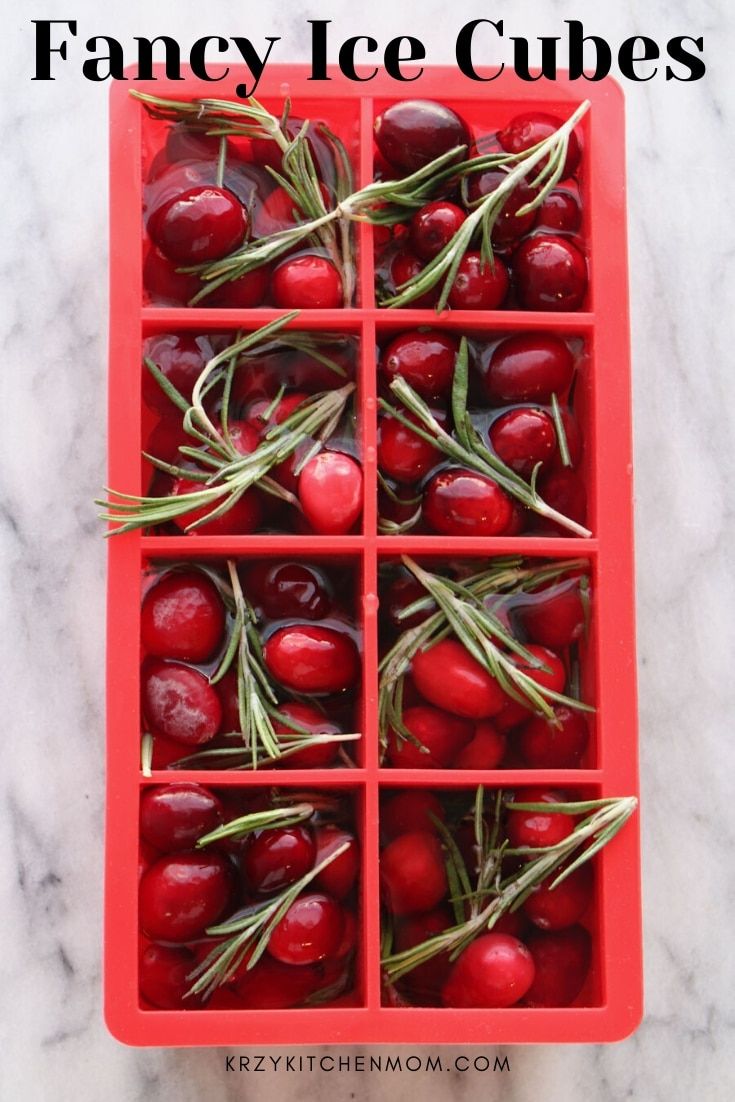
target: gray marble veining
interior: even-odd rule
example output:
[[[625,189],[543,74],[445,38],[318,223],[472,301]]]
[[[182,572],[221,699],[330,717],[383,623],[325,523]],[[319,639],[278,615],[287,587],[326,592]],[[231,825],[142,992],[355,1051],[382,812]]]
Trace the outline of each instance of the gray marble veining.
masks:
[[[652,82],[628,88],[630,259],[634,386],[647,1016],[636,1036],[618,1046],[511,1049],[511,1073],[227,1074],[224,1051],[134,1051],[113,1042],[100,1021],[100,960],[103,782],[104,549],[91,502],[104,480],[106,352],[106,88],[83,81],[71,63],[53,84],[32,83],[31,12],[6,20],[0,150],[10,157],[3,197],[0,485],[1,666],[13,700],[3,710],[1,895],[5,943],[0,991],[0,1096],[7,1099],[160,1100],[309,1097],[329,1090],[337,1098],[480,1098],[670,1102],[696,1097],[717,1102],[735,1094],[731,1052],[735,1011],[728,950],[735,892],[728,870],[735,842],[729,788],[735,760],[732,737],[735,600],[732,574],[735,374],[729,361],[735,303],[729,183],[735,166],[732,21],[722,0],[584,5],[583,16],[562,0],[478,5],[459,0],[448,9],[434,0],[398,9],[385,0],[358,11],[344,0],[320,0],[312,17],[333,18],[334,41],[351,34],[417,33],[427,45],[428,63],[451,63],[453,33],[470,17],[506,18],[507,34],[554,34],[564,18],[577,18],[613,43],[633,34],[704,34],[709,73],[698,85]],[[75,7],[81,37],[107,32],[130,44],[133,35],[171,33],[186,41],[203,34],[282,35],[290,58],[306,56],[308,13],[291,1],[253,11],[233,0],[202,6],[130,1],[113,13],[81,0]],[[48,2],[37,15],[66,19],[71,11]]]

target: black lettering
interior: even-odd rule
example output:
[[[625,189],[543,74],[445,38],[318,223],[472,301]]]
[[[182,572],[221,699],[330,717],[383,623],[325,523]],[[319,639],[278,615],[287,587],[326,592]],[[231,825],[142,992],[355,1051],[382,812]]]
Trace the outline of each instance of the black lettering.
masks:
[[[645,36],[635,36],[626,40],[621,44],[618,54],[618,64],[621,74],[627,78],[638,82],[651,80],[656,74],[659,68],[655,66],[647,76],[639,75],[634,67],[639,63],[658,59],[660,55],[659,47],[655,41]],[[637,43],[643,43],[643,55],[634,56],[634,51]]]
[[[501,1057],[495,1057],[493,1068],[494,1071],[506,1071],[510,1072],[510,1065],[508,1056]]]
[[[242,1057],[242,1055],[239,1059],[239,1068],[240,1072],[249,1070],[249,1057]]]
[[[229,47],[228,39],[218,36],[205,36],[195,41],[191,47],[190,56],[190,64],[193,72],[200,79],[211,82],[216,82],[225,78],[229,73],[230,67],[226,66],[223,72],[217,76],[210,75],[207,67],[206,52],[209,42],[215,42],[219,52],[225,53]]]
[[[684,65],[689,75],[680,76],[667,64],[666,69],[666,80],[675,80],[687,82],[701,79],[705,75],[706,67],[703,59],[684,48],[683,44],[689,42],[693,43],[698,48],[700,55],[703,51],[703,38],[701,37],[695,39],[689,36],[678,36],[669,40],[667,47],[668,53],[671,59]]]
[[[312,26],[312,71],[308,79],[323,81],[331,79],[327,73],[327,27],[331,20],[307,20]]]
[[[434,1071],[442,1071],[442,1062],[440,1056],[433,1056],[429,1055],[426,1059],[427,1070]]]
[[[256,1065],[253,1070],[256,1072],[259,1072],[263,1070],[264,1056],[260,1055],[255,1057]]]
[[[115,38],[108,36],[96,36],[86,41],[86,49],[91,52],[97,50],[97,42],[103,42],[107,44],[109,52],[98,57],[90,58],[85,61],[82,67],[83,74],[87,79],[100,82],[108,79],[123,80],[127,79],[124,75],[124,54],[122,46]],[[100,66],[105,62],[109,63],[106,72],[102,72]]]
[[[248,38],[232,37],[232,41],[237,47],[239,51],[255,80],[253,85],[249,88],[247,84],[243,83],[236,85],[235,92],[239,98],[247,98],[255,93],[274,44],[280,40],[280,36],[272,37],[266,36],[266,41],[270,44],[262,60],[257,51]]]
[[[467,23],[461,29],[457,37],[455,49],[457,64],[461,72],[471,79],[478,81],[488,81],[496,79],[503,71],[506,66],[502,63],[496,72],[488,76],[481,76],[476,72],[473,61],[473,35],[478,26],[482,23],[487,23],[495,29],[499,37],[503,38],[503,19],[496,22],[484,19],[478,19]]]
[[[160,42],[164,43],[165,51],[165,73],[168,80],[181,80],[180,48],[177,40],[164,35],[151,39],[134,36],[134,41],[138,42],[138,65],[137,78],[143,80],[155,80],[153,73],[153,48],[155,43]]]
[[[35,27],[35,73],[31,80],[54,80],[50,70],[51,53],[58,53],[65,62],[67,58],[67,44],[65,40],[57,47],[51,47],[51,29],[52,25],[60,24],[68,28],[72,36],[77,36],[77,20],[31,20]]]
[[[455,1061],[455,1066],[456,1070],[460,1071],[464,1071],[468,1070],[469,1066],[469,1061],[468,1057],[464,1056],[458,1056]],[[460,1062],[462,1062],[462,1066],[460,1066]]]
[[[331,1056],[324,1056],[320,1058],[319,1062],[321,1070],[326,1071],[330,1071],[334,1070],[334,1058]],[[324,1065],[328,1062],[328,1066]]]
[[[583,25],[580,20],[566,20],[569,27],[569,76],[572,81],[581,78],[592,81],[599,81],[609,74],[612,63],[612,55],[610,47],[604,39],[594,35],[585,37]],[[592,75],[586,75],[584,61],[585,43],[592,43],[595,49],[595,63]]]
[[[368,54],[376,51],[378,47],[377,41],[369,36],[355,36],[345,40],[339,51],[339,66],[344,75],[354,81],[364,82],[373,79],[379,70],[375,67],[369,76],[359,76],[355,68],[355,51],[358,43],[364,40]]]
[[[411,36],[399,36],[388,43],[385,50],[384,61],[386,71],[394,80],[409,82],[418,79],[423,72],[423,66],[412,76],[404,75],[401,67],[404,62],[411,62],[425,59],[425,49],[421,41]],[[401,56],[401,47],[404,42],[409,43],[409,53],[405,56]]]
[[[229,1071],[234,1071],[234,1058],[230,1056],[226,1058],[226,1069],[229,1073]]]
[[[556,62],[556,42],[560,41],[558,37],[540,37],[539,41],[541,45],[541,71],[535,76],[531,75],[529,64],[529,42],[524,38],[510,38],[514,45],[514,68],[517,75],[524,81],[531,82],[544,78],[555,81],[557,75]]]

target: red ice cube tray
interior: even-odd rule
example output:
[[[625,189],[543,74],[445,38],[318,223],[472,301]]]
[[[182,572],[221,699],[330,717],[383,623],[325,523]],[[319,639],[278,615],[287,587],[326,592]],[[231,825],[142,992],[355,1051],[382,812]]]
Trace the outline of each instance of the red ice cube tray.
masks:
[[[596,859],[596,897],[590,926],[595,946],[591,981],[575,1006],[561,1009],[456,1010],[381,1006],[377,815],[381,793],[418,784],[438,790],[550,782],[576,797],[637,795],[637,771],[630,403],[624,152],[624,105],[620,87],[609,79],[585,86],[567,81],[525,83],[507,72],[487,85],[468,81],[452,69],[429,68],[407,88],[381,76],[361,87],[333,71],[329,82],[310,83],[305,66],[267,68],[257,96],[278,115],[288,94],[297,116],[324,120],[347,143],[360,187],[373,179],[373,120],[388,104],[410,96],[435,99],[455,108],[477,132],[493,132],[519,111],[537,108],[566,118],[585,96],[593,103],[580,128],[585,149],[581,191],[591,276],[587,302],[578,313],[546,313],[510,310],[480,312],[379,309],[375,306],[372,228],[362,223],[357,229],[357,305],[343,310],[301,312],[298,328],[356,335],[359,339],[358,394],[365,495],[361,534],[338,537],[271,535],[198,537],[127,534],[109,540],[107,802],[105,960],[106,1019],[115,1037],[140,1046],[354,1043],[527,1043],[612,1041],[630,1034],[640,1019],[642,1002],[638,823],[635,816]],[[174,780],[199,780],[216,788],[269,784],[350,792],[362,848],[356,992],[339,1006],[290,1010],[149,1010],[140,1005],[137,976],[137,931],[138,806],[143,786]],[[274,773],[160,772],[147,780],[140,770],[139,681],[141,575],[151,561],[284,555],[352,565],[359,588],[357,612],[363,637],[362,739],[355,769],[305,770]],[[587,645],[588,697],[597,705],[593,750],[581,769],[546,771],[517,769],[485,772],[379,769],[377,731],[378,565],[400,553],[439,557],[507,555],[588,558],[594,595],[593,628]],[[590,539],[518,536],[487,539],[377,535],[376,420],[376,347],[386,334],[426,324],[493,339],[510,332],[547,331],[585,342],[574,407],[583,425]],[[113,86],[111,108],[111,286],[109,420],[109,485],[132,493],[141,492],[141,345],[157,332],[228,332],[259,327],[279,311],[146,306],[142,282],[142,168],[152,123],[128,93],[135,81]],[[178,100],[212,95],[212,87],[191,77],[172,83],[160,71],[156,83],[141,89]]]

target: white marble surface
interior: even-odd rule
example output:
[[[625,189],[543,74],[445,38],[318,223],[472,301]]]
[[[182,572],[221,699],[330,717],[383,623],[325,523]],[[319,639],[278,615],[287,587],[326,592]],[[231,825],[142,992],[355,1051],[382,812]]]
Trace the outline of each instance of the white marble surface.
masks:
[[[3,604],[0,662],[7,684],[3,711],[2,824],[7,834],[0,855],[4,947],[0,988],[0,1098],[130,1101],[309,1096],[330,1088],[334,1097],[457,1098],[642,1100],[730,1099],[735,1083],[726,1055],[735,1020],[732,975],[726,966],[735,891],[725,872],[734,847],[731,819],[734,608],[732,575],[735,375],[728,355],[733,311],[733,222],[727,191],[735,167],[733,49],[724,0],[579,5],[531,0],[491,5],[425,0],[400,10],[392,0],[375,0],[363,11],[344,0],[318,0],[306,14],[296,0],[253,6],[222,0],[216,5],[128,0],[111,11],[85,0],[70,6],[48,1],[6,17],[0,150],[11,158],[3,193],[2,297],[0,544]],[[227,1076],[223,1051],[134,1051],[108,1037],[99,1011],[103,784],[104,548],[91,503],[104,473],[106,297],[106,86],[92,86],[71,63],[54,84],[31,84],[32,17],[78,18],[80,39],[106,32],[123,39],[170,32],[183,41],[208,33],[283,36],[293,59],[305,56],[307,15],[334,19],[334,35],[415,33],[427,43],[430,62],[452,62],[452,32],[470,17],[505,17],[508,34],[557,33],[562,19],[581,15],[589,29],[617,41],[633,33],[705,35],[709,73],[698,85],[646,83],[628,89],[631,279],[634,366],[647,1014],[634,1038],[612,1047],[529,1048],[512,1050],[510,1075],[373,1074]]]

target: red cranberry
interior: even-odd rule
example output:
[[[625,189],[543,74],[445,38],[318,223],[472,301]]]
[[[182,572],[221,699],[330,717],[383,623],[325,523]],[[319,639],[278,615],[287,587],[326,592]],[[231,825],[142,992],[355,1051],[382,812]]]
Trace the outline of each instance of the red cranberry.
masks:
[[[529,664],[523,659],[517,656],[513,660],[516,666],[539,686],[546,688],[558,693],[563,692],[566,681],[566,671],[562,660],[559,655],[550,649],[530,642],[526,647],[527,651],[536,659],[541,662],[546,669]]]
[[[406,917],[398,925],[395,932],[394,952],[402,952],[415,947],[445,931],[455,923],[448,909],[441,907],[422,914]],[[412,969],[401,981],[401,986],[406,989],[412,1001],[427,1001],[436,1002],[450,971],[449,951],[435,955],[425,962]]]
[[[248,224],[247,214],[239,200],[226,189],[210,186],[198,186],[190,189],[167,201],[152,214],[148,223],[148,231],[153,241],[169,259],[181,264],[193,264],[218,259],[230,253],[240,245],[246,233]]]
[[[383,157],[394,169],[410,174],[454,147],[470,145],[470,134],[468,126],[453,110],[442,104],[426,100],[407,100],[390,105],[375,121],[375,141]]]
[[[576,578],[556,585],[549,589],[534,593],[529,603],[521,606],[514,612],[528,638],[535,643],[557,649],[563,649],[581,637],[584,631],[585,621],[585,612],[579,585]]]
[[[502,260],[497,256],[491,261],[483,261],[480,252],[466,252],[462,259],[448,298],[449,306],[453,309],[484,310],[492,310],[501,306],[507,294],[509,283],[508,271]]]
[[[273,274],[271,282],[271,292],[275,305],[282,308],[333,309],[343,305],[343,289],[341,276],[332,262],[324,256],[309,254],[289,258],[278,265]]]
[[[312,566],[294,562],[278,562],[264,561],[253,565],[247,569],[244,579],[245,588],[252,601],[261,608],[268,619],[284,619],[296,617],[308,620],[319,620],[328,615],[332,605],[328,584],[323,574]]]
[[[406,709],[402,717],[404,726],[423,745],[424,750],[393,730],[389,730],[387,755],[390,765],[396,768],[446,768],[471,739],[473,734],[472,725],[455,716],[432,707],[420,706]]]
[[[448,394],[451,389],[459,343],[456,337],[447,333],[413,330],[394,337],[386,347],[381,357],[380,368],[387,380],[391,381],[399,375],[424,398],[438,398]]]
[[[264,893],[276,892],[300,879],[313,868],[316,850],[314,840],[310,830],[301,825],[285,828],[265,829],[249,836],[244,847],[242,863],[248,886],[254,891]]]
[[[206,363],[206,357],[195,337],[185,334],[161,334],[150,338],[145,347],[145,357],[153,362],[165,377],[179,392],[187,402],[191,401],[193,388]],[[147,368],[143,365],[142,388],[143,399],[148,407],[166,415],[172,415],[173,405]]]
[[[183,852],[162,857],[145,872],[141,880],[139,891],[140,924],[143,931],[151,938],[169,942],[188,942],[202,936],[207,928],[219,919],[229,904],[232,890],[232,876],[231,867],[225,858],[215,853]]]
[[[299,896],[273,930],[268,945],[268,954],[284,963],[295,965],[306,965],[334,956],[340,945],[344,928],[344,912],[337,901],[322,893],[310,893]]]
[[[581,212],[579,204],[576,198],[570,191],[556,190],[549,193],[543,201],[538,211],[538,225],[546,230],[556,233],[564,232],[575,233],[579,230],[581,223]]]
[[[577,767],[587,746],[589,736],[587,722],[582,712],[557,704],[554,708],[554,722],[542,716],[532,718],[522,727],[518,737],[519,747],[527,765],[533,768],[572,768]]]
[[[499,766],[504,756],[506,748],[506,737],[494,727],[492,723],[485,721],[476,725],[472,739],[459,753],[452,764],[456,769],[494,769]]]
[[[342,691],[354,685],[359,675],[360,661],[356,645],[348,634],[330,628],[311,625],[291,625],[275,632],[267,641],[264,648],[265,663],[274,678],[288,688],[300,693],[330,693]]]
[[[492,447],[500,459],[515,471],[524,477],[529,478],[537,464],[547,462],[555,452],[557,442],[554,424],[550,416],[541,410],[518,408],[503,414],[492,423],[489,434]]]
[[[331,722],[317,709],[299,702],[289,702],[278,707],[280,713],[311,734],[336,734],[341,730],[337,725]],[[328,741],[301,749],[284,757],[278,764],[284,768],[325,768],[333,763],[339,751],[340,742]],[[301,737],[285,722],[277,719],[274,723],[274,731],[282,737],[280,741],[287,748],[289,737],[296,738]]]
[[[431,479],[424,493],[423,510],[424,519],[433,531],[444,535],[459,536],[492,536],[502,534],[511,522],[512,512],[510,500],[496,482],[482,474],[458,468],[453,468],[440,472]]]
[[[571,311],[579,309],[583,304],[587,287],[587,270],[585,257],[568,239],[551,235],[535,235],[523,241],[514,255],[514,270],[517,288],[522,307],[530,310]]]
[[[401,835],[389,843],[382,852],[380,858],[380,872],[381,894],[386,905],[392,914],[401,916],[420,913],[435,907],[445,895],[448,888],[442,848],[436,834],[428,831],[417,831]]]
[[[322,981],[317,968],[302,966],[294,967],[264,954],[251,970],[239,970],[235,985],[235,990],[243,1005],[249,1009],[287,1009],[298,1006],[318,990]],[[276,143],[268,142],[270,146]]]
[[[223,822],[223,809],[220,800],[208,789],[196,783],[176,783],[145,789],[142,795],[140,809],[140,828],[142,836],[159,851],[170,852],[192,848],[200,837],[213,830]]]
[[[201,289],[201,281],[195,273],[178,272],[176,263],[167,258],[156,246],[152,245],[147,252],[143,268],[143,284],[151,300],[158,303],[177,305],[186,305]]]
[[[408,576],[397,576],[391,583],[388,589],[381,599],[381,607],[392,628],[397,631],[405,631],[417,626],[433,614],[431,608],[421,612],[417,612],[406,618],[400,618],[398,614],[417,601],[423,599],[427,596],[426,590],[415,578]]]
[[[485,388],[490,399],[505,402],[550,401],[552,394],[565,395],[571,383],[574,371],[574,359],[566,343],[556,336],[549,334],[524,334],[507,338],[498,345],[493,352],[485,378]]]
[[[454,236],[466,218],[466,213],[458,206],[448,201],[441,200],[430,203],[416,212],[411,221],[410,238],[413,249],[422,260],[429,261],[439,254]]]
[[[410,789],[392,796],[383,806],[380,821],[381,829],[388,841],[402,834],[418,831],[436,831],[431,815],[443,822],[446,816],[443,807],[436,795],[424,789]]]
[[[419,481],[441,459],[441,451],[396,419],[384,416],[379,423],[378,462],[382,471],[397,482],[412,484]],[[416,420],[410,413],[409,420]]]
[[[561,870],[554,872],[533,890],[523,904],[523,910],[527,918],[542,930],[559,930],[575,925],[586,911],[592,898],[593,888],[593,876],[591,867],[586,863],[573,871],[559,884],[552,888],[551,885]]]
[[[571,1005],[582,990],[589,970],[591,954],[591,941],[588,932],[580,925],[565,930],[550,932],[535,931],[528,936],[527,943],[535,965],[534,980],[525,997],[524,1004],[533,1007],[562,1007]]]
[[[195,966],[195,958],[193,953],[185,947],[174,947],[151,944],[141,954],[139,965],[139,987],[141,995],[152,1005],[161,1009],[184,1009],[197,1006],[197,998],[185,998],[193,982],[189,976]]]
[[[532,957],[527,947],[515,937],[494,931],[476,938],[458,957],[442,990],[442,1001],[444,1006],[458,1008],[503,1008],[513,1006],[524,996],[531,986],[535,971]]]
[[[191,530],[187,535],[214,535],[249,534],[255,531],[261,523],[263,515],[262,499],[254,487],[244,492],[241,497],[221,515]],[[223,498],[192,509],[183,514],[173,518],[173,522],[182,532],[189,525],[209,514],[224,498],[223,494]],[[202,483],[179,477],[174,483],[172,495],[179,496],[202,490]]]
[[[342,535],[350,532],[357,522],[362,512],[363,482],[362,468],[354,458],[341,452],[321,451],[307,462],[299,477],[298,496],[305,517],[314,532],[321,535]]]
[[[556,845],[569,836],[574,828],[574,816],[558,812],[553,812],[553,804],[565,801],[560,793],[546,789],[529,788],[515,792],[515,800],[519,803],[540,803],[549,805],[549,812],[512,810],[508,814],[506,827],[511,846],[515,848],[525,847],[538,848]]]
[[[520,216],[516,213],[535,198],[536,193],[525,180],[521,180],[515,186],[504,202],[493,228],[491,238],[493,247],[501,250],[512,246],[532,228],[536,219],[536,211],[532,210]],[[507,174],[504,169],[491,169],[481,173],[473,174],[469,177],[469,199],[474,202],[497,190],[505,181]]]
[[[428,649],[417,652],[412,663],[412,673],[416,686],[423,697],[438,708],[469,719],[482,719],[491,717],[503,707],[506,697],[498,682],[478,663],[461,643],[454,639],[443,639]]]
[[[584,523],[586,515],[586,494],[583,481],[577,472],[568,468],[543,473],[538,483],[538,491],[543,500],[550,506],[565,516],[580,523]],[[563,531],[565,535],[569,533],[552,522],[548,522],[548,526],[555,531]]]
[[[143,645],[149,655],[193,662],[206,662],[219,648],[223,639],[225,624],[225,609],[216,587],[206,575],[199,571],[173,571],[164,576],[146,593],[141,610],[141,637]]]
[[[515,153],[524,152],[547,138],[562,126],[564,120],[552,115],[535,111],[515,115],[505,128],[499,132],[497,136],[501,146],[506,152]],[[575,130],[569,136],[567,153],[562,178],[566,179],[575,173],[581,157],[581,149]],[[542,168],[545,161],[537,165],[538,169]]]
[[[315,879],[314,884],[339,901],[344,900],[352,890],[356,882],[359,866],[359,854],[357,842],[354,835],[335,824],[328,823],[316,828],[316,854],[314,864],[318,865],[344,844],[348,842],[348,848],[323,869]]]
[[[244,275],[226,282],[219,286],[208,298],[208,303],[213,306],[234,309],[245,309],[254,308],[262,305],[268,293],[270,282],[270,267],[262,266],[252,270]]]
[[[390,280],[395,291],[400,292],[404,285],[413,280],[424,270],[425,264],[421,259],[407,249],[402,249],[394,254],[389,267]],[[410,308],[423,309],[431,309],[437,304],[440,293],[440,287],[434,286],[407,304]]]
[[[154,660],[144,666],[142,674],[143,710],[149,724],[165,737],[187,745],[198,745],[208,742],[219,731],[222,715],[221,706],[218,695],[205,676],[198,671],[187,666]]]

